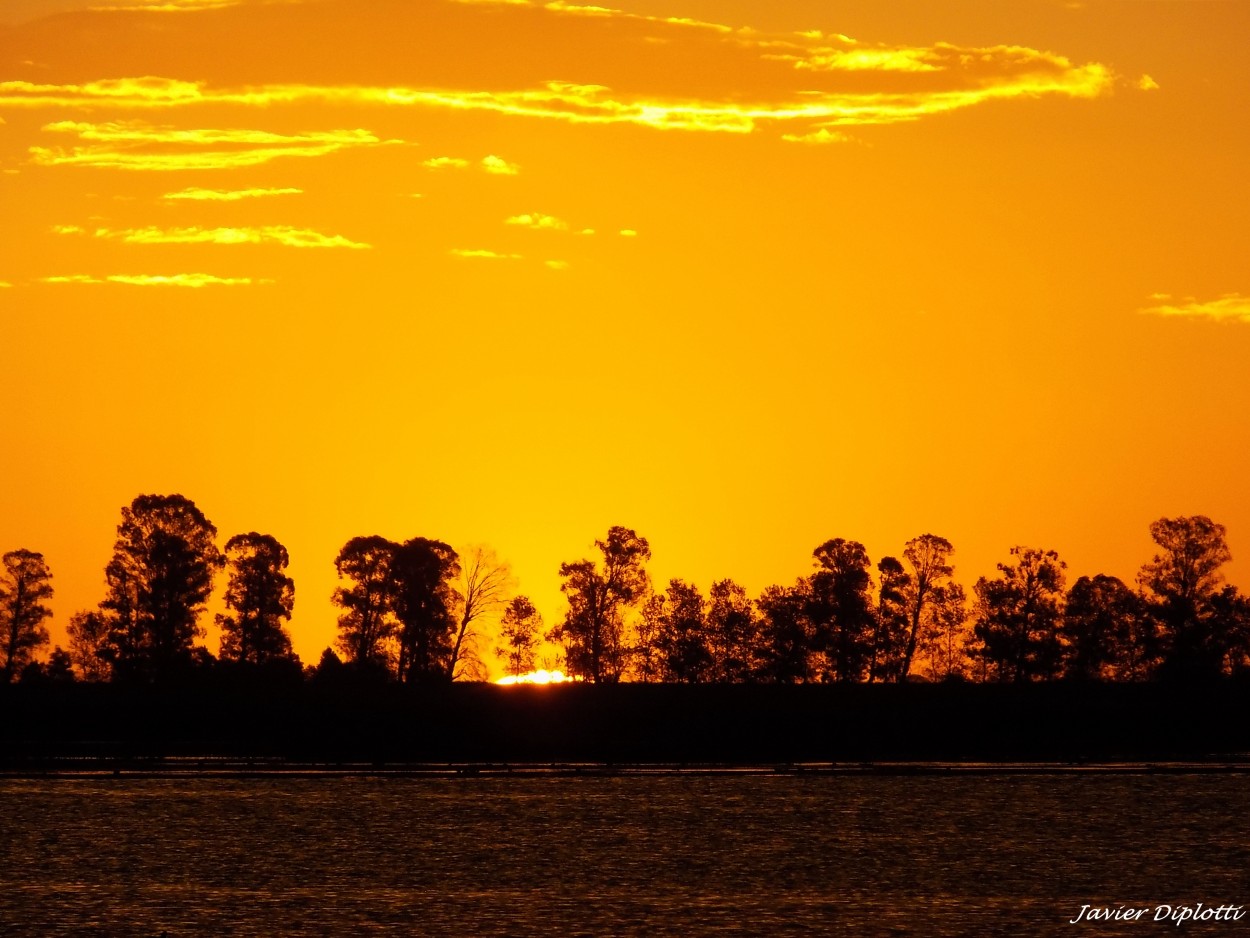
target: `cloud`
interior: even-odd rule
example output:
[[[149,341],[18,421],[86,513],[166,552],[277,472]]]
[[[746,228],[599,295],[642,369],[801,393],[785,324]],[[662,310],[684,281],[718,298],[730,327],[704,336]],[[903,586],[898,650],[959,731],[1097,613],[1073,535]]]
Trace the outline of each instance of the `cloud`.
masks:
[[[469,167],[469,161],[465,159],[452,157],[436,157],[423,161],[422,165],[428,168],[435,169],[463,169]]]
[[[200,243],[228,245],[274,243],[291,247],[369,249],[370,244],[352,241],[340,235],[327,235],[317,231],[286,226],[229,228],[225,227],[213,228],[188,227],[167,229],[152,227],[116,231],[104,228],[96,229],[94,237],[138,244],[185,244]],[[59,226],[58,233],[81,233],[82,229],[75,226]]]
[[[783,134],[782,139],[788,142],[793,142],[816,145],[848,142],[852,139],[849,135],[822,127],[818,130],[802,134]]]
[[[61,121],[44,125],[45,132],[73,134],[86,145],[68,148],[30,147],[33,163],[44,166],[68,165],[141,171],[168,171],[224,169],[258,165],[283,157],[316,157],[351,148],[376,146],[399,141],[384,141],[362,129],[286,134],[250,129],[181,129],[165,126],[156,126],[137,121],[96,123]]]
[[[563,271],[569,269],[571,265],[567,261],[561,260],[548,260],[543,263],[547,268],[559,271]]]
[[[296,188],[253,188],[237,190],[217,190],[192,187],[180,191],[166,194],[161,198],[167,201],[187,200],[194,201],[237,201],[246,199],[261,198],[292,194],[302,194],[303,190]]]
[[[620,229],[619,234],[623,237],[632,238],[637,236],[638,232],[635,230],[626,228],[628,229]]]
[[[250,278],[232,278],[200,273],[186,273],[169,275],[109,275],[103,278],[80,274],[43,277],[42,282],[50,284],[102,284],[111,283],[138,286],[172,286],[194,288],[217,285],[233,286],[238,285],[249,285],[255,282]]]
[[[1143,74],[1136,85],[1140,90],[1145,91],[1157,90],[1160,86],[1149,74]]]
[[[485,111],[578,124],[634,124],[654,129],[747,134],[778,124],[797,140],[824,127],[902,123],[995,101],[1044,97],[1092,98],[1110,91],[1115,79],[1110,69],[1098,63],[1076,65],[1063,56],[1020,46],[963,47],[941,42],[929,47],[870,47],[846,38],[791,33],[776,39],[724,27],[715,41],[757,51],[762,64],[778,67],[783,87],[753,101],[742,88],[726,87],[724,94],[709,98],[677,92],[663,98],[590,84],[550,81],[536,87],[501,90],[350,86],[278,85],[232,88],[151,76],[59,85],[13,81],[0,83],[0,107],[102,107],[139,109],[184,107],[205,104],[230,104],[263,107],[304,102]],[[506,173],[507,162],[487,156],[482,168]],[[852,71],[862,79],[851,89],[838,77]],[[716,24],[681,24],[707,30]]]
[[[484,171],[491,174],[504,175],[517,175],[519,172],[519,167],[515,164],[509,162],[495,155],[488,155],[482,159],[481,166]]]
[[[1141,309],[1142,314],[1170,317],[1206,318],[1222,322],[1243,322],[1250,323],[1250,297],[1235,293],[1231,293],[1214,300],[1200,301],[1192,297],[1177,300],[1167,294],[1154,294],[1150,297],[1157,305]]]
[[[245,0],[118,0],[114,3],[105,5],[97,5],[89,7],[92,11],[103,12],[190,12],[224,8],[241,4]]]
[[[568,231],[569,227],[568,223],[558,218],[540,213],[530,213],[506,218],[504,224],[540,230]]]
[[[454,256],[473,259],[504,260],[517,260],[522,259],[522,255],[513,253],[499,253],[491,250],[477,249],[452,249],[449,253]]]
[[[5,289],[12,288],[12,284],[6,281],[0,281],[0,289]]]

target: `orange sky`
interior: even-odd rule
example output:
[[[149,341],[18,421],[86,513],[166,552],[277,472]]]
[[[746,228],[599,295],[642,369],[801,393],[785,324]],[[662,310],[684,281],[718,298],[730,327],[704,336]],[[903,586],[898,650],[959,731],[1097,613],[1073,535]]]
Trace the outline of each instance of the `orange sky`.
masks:
[[[751,2],[631,0],[607,8],[514,0],[5,0],[0,12],[0,386],[7,404],[0,476],[0,548],[42,550],[55,573],[55,641],[72,611],[98,603],[120,507],[141,492],[180,492],[195,500],[222,535],[259,529],[288,545],[298,592],[292,637],[306,661],[334,639],[333,556],[349,537],[371,533],[493,545],[552,623],[561,613],[557,565],[584,556],[612,523],[633,527],[652,542],[654,580],[736,578],[752,592],[808,572],[812,547],[833,536],[864,541],[874,561],[925,531],[949,537],[968,586],[1018,543],[1059,550],[1073,577],[1105,571],[1129,579],[1152,552],[1146,526],[1158,516],[1205,513],[1228,526],[1237,583],[1249,561],[1250,295],[1247,231],[1250,153],[1250,5],[1243,2]]]

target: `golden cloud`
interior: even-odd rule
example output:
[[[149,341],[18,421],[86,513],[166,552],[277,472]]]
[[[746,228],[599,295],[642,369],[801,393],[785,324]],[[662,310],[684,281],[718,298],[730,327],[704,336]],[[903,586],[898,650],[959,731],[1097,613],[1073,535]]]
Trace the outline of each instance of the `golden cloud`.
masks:
[[[274,243],[293,247],[370,249],[370,244],[352,241],[340,235],[327,235],[317,231],[286,226],[266,226],[260,227],[229,228],[225,227],[213,228],[188,227],[168,229],[153,227],[117,231],[101,228],[94,232],[95,237],[141,244],[178,244],[207,243],[228,245]],[[73,226],[64,226],[60,233],[75,233],[83,230]]]
[[[481,162],[481,166],[484,171],[491,174],[502,175],[516,175],[520,172],[518,166],[492,154],[483,158]]]
[[[1192,297],[1176,299],[1167,294],[1155,294],[1150,297],[1157,305],[1139,310],[1142,314],[1171,317],[1207,318],[1222,322],[1250,322],[1250,297],[1235,293],[1231,293],[1214,300],[1200,301]]]
[[[463,169],[468,167],[469,161],[465,159],[452,157],[436,157],[423,161],[422,165],[427,168],[439,170],[440,169]]]
[[[143,171],[207,170],[253,166],[284,157],[317,157],[349,148],[370,147],[399,141],[384,141],[363,129],[283,134],[251,129],[184,129],[151,125],[138,121],[98,123],[63,121],[44,125],[44,132],[75,134],[85,145],[66,148],[30,147],[33,163],[45,166],[68,165]]]
[[[1097,63],[1078,65],[1063,56],[1018,45],[964,46],[940,42],[925,46],[866,44],[846,36],[815,31],[771,34],[684,18],[634,14],[592,4],[514,0],[470,0],[533,10],[532,15],[637,21],[649,24],[647,37],[664,42],[690,37],[743,63],[744,54],[769,70],[779,89],[752,100],[730,84],[719,94],[655,96],[586,83],[554,82],[510,89],[340,86],[281,84],[228,88],[170,78],[147,76],[58,85],[18,81],[0,83],[0,107],[103,107],[133,109],[186,107],[198,104],[265,106],[302,102],[473,110],[586,124],[633,124],[663,130],[746,133],[779,124],[787,141],[820,143],[819,130],[849,125],[898,123],[977,105],[987,101],[1055,96],[1087,99],[1108,92],[1114,81],[1111,70]],[[485,171],[506,174],[516,171],[513,165],[491,155],[481,162]],[[425,162],[430,167],[466,167],[468,162],[446,157]],[[722,73],[729,77],[741,71],[727,67]]]
[[[464,258],[474,259],[503,260],[517,260],[522,259],[522,255],[513,253],[499,253],[491,250],[479,249],[452,249],[449,253],[454,256]]]
[[[224,8],[241,4],[245,0],[121,0],[112,4],[93,6],[88,9],[99,12],[190,12]]]
[[[555,270],[562,271],[569,269],[571,265],[567,261],[561,260],[548,260],[543,263],[547,268]]]
[[[187,273],[168,275],[110,275],[100,278],[89,275],[66,275],[43,277],[41,282],[51,284],[101,284],[112,283],[139,286],[173,286],[193,288],[216,285],[249,285],[255,282],[250,278],[235,278],[223,277],[202,273]]]
[[[296,188],[253,188],[238,190],[217,190],[192,187],[180,191],[166,194],[161,198],[167,201],[187,200],[194,201],[237,201],[245,199],[260,198],[292,194],[302,194],[303,190]]]
[[[503,224],[540,230],[568,231],[569,227],[568,223],[558,218],[540,213],[531,213],[508,217]]]

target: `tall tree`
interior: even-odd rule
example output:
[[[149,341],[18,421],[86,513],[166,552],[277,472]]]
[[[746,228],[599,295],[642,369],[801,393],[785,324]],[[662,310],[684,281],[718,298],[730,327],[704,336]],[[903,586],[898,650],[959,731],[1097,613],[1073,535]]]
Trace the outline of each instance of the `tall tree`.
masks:
[[[812,553],[819,568],[810,578],[810,596],[809,617],[813,626],[815,643],[824,660],[823,679],[838,682],[855,682],[863,679],[870,661],[874,610],[870,594],[871,580],[869,556],[861,543],[837,538],[824,543]]]
[[[711,680],[713,661],[708,644],[705,610],[706,602],[698,588],[679,579],[672,579],[660,605],[659,628],[655,640],[661,666],[662,680],[679,683],[697,683]]]
[[[802,683],[808,681],[812,674],[813,627],[809,617],[811,605],[811,588],[809,579],[800,579],[791,587],[774,585],[765,589],[755,603],[760,613],[760,657],[759,678],[767,683]]]
[[[900,680],[906,666],[905,657],[908,645],[909,627],[908,596],[911,579],[897,558],[886,556],[877,565],[879,576],[878,596],[870,641],[870,658],[867,675],[869,682]]]
[[[212,591],[214,574],[223,561],[215,543],[216,529],[190,499],[177,495],[139,495],[122,513],[112,557],[105,571],[108,592],[101,607],[111,617],[110,651],[116,675],[151,677],[194,662],[193,641],[203,633],[197,621]]]
[[[417,537],[394,547],[391,571],[394,580],[393,609],[399,625],[398,640],[397,676],[401,682],[425,682],[450,680],[454,669],[453,650],[457,628],[455,608],[461,598],[453,585],[460,574],[457,552],[444,542]]]
[[[949,561],[954,548],[947,539],[931,534],[925,534],[906,542],[903,558],[911,569],[906,591],[906,600],[909,622],[903,658],[896,674],[897,680],[907,680],[917,648],[924,640],[926,614],[935,598],[935,594],[949,579],[954,571]]]
[[[1014,565],[998,564],[1000,575],[994,579],[980,578],[974,587],[977,596],[975,634],[981,645],[979,653],[994,669],[998,680],[1018,682],[1036,679],[1053,679],[1059,673],[1061,653],[1059,631],[1064,593],[1064,564],[1053,550],[1040,550],[1016,546],[1009,552],[1018,559]]]
[[[49,634],[43,623],[52,613],[44,603],[53,596],[52,576],[42,554],[24,549],[4,553],[0,561],[0,679],[5,684],[11,683],[33,659],[37,650],[49,642]]]
[[[109,646],[110,624],[108,617],[99,611],[80,611],[71,616],[67,629],[69,640],[69,656],[84,680],[95,682],[107,680],[111,673]]]
[[[569,604],[564,620],[553,631],[553,637],[563,644],[568,669],[574,674],[594,682],[614,682],[620,679],[626,659],[624,611],[642,599],[649,587],[645,564],[650,558],[650,549],[647,541],[628,528],[614,525],[609,531],[606,539],[594,542],[603,557],[599,567],[592,560],[584,560],[560,565],[561,588]]]
[[[746,682],[754,679],[759,667],[759,626],[751,601],[744,588],[730,579],[725,579],[713,583],[710,589],[706,617],[708,644],[713,661],[712,680],[729,683]]]
[[[1065,676],[1077,680],[1130,680],[1144,678],[1150,671],[1143,631],[1145,612],[1141,598],[1116,577],[1104,575],[1079,578],[1068,591],[1063,621],[1065,644]]]
[[[251,532],[233,536],[226,544],[225,555],[229,576],[225,597],[226,615],[217,614],[216,620],[222,631],[220,657],[225,660],[261,665],[272,661],[293,659],[291,641],[282,623],[291,619],[294,601],[294,582],[285,572],[290,559],[284,546],[272,536]]]
[[[536,664],[536,652],[542,637],[542,617],[529,599],[520,594],[509,602],[500,621],[500,641],[495,653],[505,661],[505,675],[516,677],[534,671]]]
[[[1174,677],[1207,677],[1220,674],[1224,668],[1230,646],[1235,640],[1235,623],[1220,613],[1212,601],[1223,578],[1220,568],[1232,558],[1225,541],[1225,528],[1204,515],[1159,519],[1150,525],[1150,534],[1161,550],[1140,571],[1138,579],[1148,596],[1159,627],[1159,654],[1162,659],[1162,674]]]
[[[967,601],[964,588],[957,583],[950,582],[934,587],[926,613],[929,626],[924,635],[924,643],[917,652],[922,652],[926,661],[930,680],[937,681],[961,680],[967,678],[969,661],[968,651],[971,635],[968,625]]]
[[[395,656],[392,644],[398,628],[391,609],[396,586],[393,572],[395,544],[379,535],[353,538],[346,543],[336,558],[335,565],[340,580],[346,580],[348,585],[337,588],[333,596],[334,602],[343,609],[338,620],[339,635],[336,644],[348,663],[360,667],[389,670]]]
[[[454,680],[475,669],[478,664],[475,645],[475,626],[484,617],[494,614],[507,603],[512,581],[510,567],[498,559],[492,550],[481,545],[467,549],[461,569],[459,616],[448,667],[447,680]]]

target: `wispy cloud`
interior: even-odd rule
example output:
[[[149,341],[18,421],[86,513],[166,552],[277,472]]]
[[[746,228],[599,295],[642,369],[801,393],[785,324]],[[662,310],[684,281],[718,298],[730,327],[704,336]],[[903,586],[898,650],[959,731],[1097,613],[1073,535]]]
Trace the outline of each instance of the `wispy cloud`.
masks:
[[[1143,74],[1137,83],[1137,87],[1143,91],[1150,91],[1159,89],[1159,85],[1149,74]]]
[[[556,217],[539,213],[530,213],[508,217],[503,224],[540,230],[563,231],[569,230],[568,223]]]
[[[52,276],[42,278],[42,283],[53,284],[120,284],[136,286],[169,286],[193,288],[197,289],[207,286],[230,286],[249,285],[257,282],[250,278],[231,278],[202,273],[183,273],[168,275],[109,275],[102,278],[83,274]]]
[[[138,12],[193,12],[203,10],[219,9],[242,4],[245,0],[115,0],[111,3],[103,3],[89,7],[92,11],[105,12],[117,12],[121,11]]]
[[[12,284],[6,281],[0,281],[0,289],[5,289],[12,288]]]
[[[263,198],[284,195],[302,194],[303,190],[296,188],[254,188],[235,190],[219,190],[191,187],[180,191],[165,194],[162,198],[167,201],[187,200],[192,201],[237,201],[246,199]]]
[[[499,253],[492,250],[480,249],[452,249],[449,253],[454,256],[471,259],[502,260],[517,260],[522,259],[522,255],[513,253]]]
[[[623,237],[632,238],[637,237],[638,233],[637,230],[625,228],[627,229],[621,229],[618,233]]]
[[[444,169],[463,169],[469,167],[469,160],[461,158],[460,157],[437,157],[425,160],[422,164],[424,167],[437,170]]]
[[[1224,322],[1250,322],[1250,297],[1235,293],[1230,293],[1213,300],[1200,301],[1193,297],[1175,298],[1167,294],[1153,294],[1150,299],[1155,301],[1156,305],[1141,309],[1142,314],[1170,317],[1204,318]]]
[[[14,81],[0,83],[0,107],[101,107],[141,109],[216,104],[268,106],[314,100],[332,103],[486,111],[583,124],[629,123],[661,130],[750,133],[768,126],[797,127],[786,132],[795,140],[823,127],[893,124],[975,106],[986,102],[1047,96],[1090,98],[1109,92],[1115,80],[1109,68],[1096,62],[1078,66],[1063,56],[1019,46],[964,47],[940,42],[929,47],[868,46],[842,36],[830,38],[819,34],[789,34],[781,40],[725,27],[723,42],[736,49],[749,45],[767,62],[794,76],[785,89],[751,102],[738,88],[726,87],[727,97],[708,98],[676,92],[663,98],[598,85],[555,81],[534,87],[504,90],[348,86],[278,85],[232,88],[151,76],[59,85]],[[849,91],[835,78],[844,72],[880,77],[878,86]],[[710,30],[715,24],[696,24]]]
[[[786,141],[814,145],[822,145],[849,142],[852,138],[847,134],[836,131],[831,131],[825,126],[817,130],[802,134],[784,134],[782,139]]]
[[[371,244],[353,241],[340,235],[329,235],[313,230],[288,226],[234,227],[207,228],[193,227],[167,228],[151,227],[123,230],[99,228],[93,232],[95,237],[138,244],[207,244],[230,245],[271,243],[300,248],[332,248],[369,249]],[[75,226],[58,226],[54,229],[57,233],[68,234],[85,233],[82,228]]]
[[[84,145],[67,148],[30,147],[33,163],[46,166],[79,166],[144,171],[167,171],[224,169],[258,165],[285,157],[318,157],[349,148],[377,146],[398,141],[384,141],[367,131],[359,129],[287,134],[251,129],[185,129],[150,125],[139,121],[98,123],[62,121],[44,125],[43,131],[75,135]]]
[[[571,265],[567,261],[561,260],[548,260],[543,263],[546,267],[553,270],[562,271],[569,269]]]
[[[516,175],[520,172],[518,166],[492,154],[483,158],[481,162],[481,166],[484,171],[491,174],[502,175]]]

